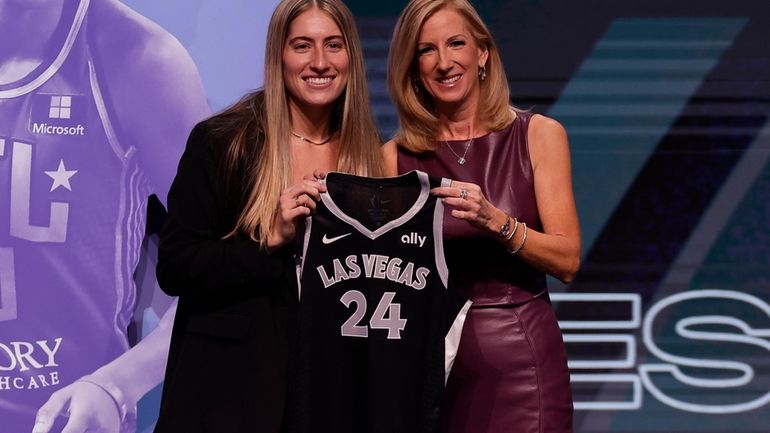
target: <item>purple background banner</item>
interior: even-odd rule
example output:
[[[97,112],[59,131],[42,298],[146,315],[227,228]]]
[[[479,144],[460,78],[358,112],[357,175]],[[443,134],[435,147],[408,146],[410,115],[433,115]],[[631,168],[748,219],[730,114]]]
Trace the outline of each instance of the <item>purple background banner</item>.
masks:
[[[86,0],[18,1],[0,0],[0,28],[4,29],[0,51],[0,415],[5,433],[32,432],[37,410],[44,404],[56,432],[65,424],[76,430],[150,431],[154,422],[175,304],[158,290],[154,280],[155,236],[165,197],[191,126],[261,84],[264,33],[275,2],[228,2],[225,6],[211,1],[173,2]],[[45,431],[49,423],[35,425],[35,431]],[[113,419],[117,402],[121,420]]]

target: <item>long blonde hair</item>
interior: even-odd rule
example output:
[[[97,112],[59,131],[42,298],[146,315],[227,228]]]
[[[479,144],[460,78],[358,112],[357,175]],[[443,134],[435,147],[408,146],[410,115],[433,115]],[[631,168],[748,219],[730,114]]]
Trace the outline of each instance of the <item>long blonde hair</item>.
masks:
[[[510,92],[505,73],[496,44],[490,32],[472,5],[466,0],[411,0],[403,11],[395,27],[388,58],[388,90],[398,113],[400,127],[395,136],[395,141],[401,146],[415,152],[421,152],[433,150],[431,142],[439,133],[439,120],[432,101],[426,90],[419,84],[416,58],[418,39],[425,21],[438,11],[445,8],[452,8],[463,16],[478,46],[486,48],[489,54],[486,65],[486,79],[480,82],[480,97],[477,115],[483,128],[492,131],[502,129],[513,121],[515,113],[510,105]],[[414,86],[419,86],[417,92]]]
[[[253,166],[246,169],[246,176],[253,176],[254,181],[244,207],[239,216],[232,234],[243,233],[260,242],[262,247],[266,246],[268,236],[275,224],[276,211],[281,191],[290,186],[292,179],[292,163],[289,143],[291,124],[286,88],[284,83],[282,55],[290,23],[305,10],[316,8],[328,14],[341,29],[349,59],[349,76],[346,88],[333,109],[331,128],[339,131],[340,143],[337,170],[363,176],[382,176],[384,172],[380,152],[380,139],[370,109],[361,45],[351,12],[340,0],[283,0],[275,9],[268,28],[265,61],[264,90],[250,95],[227,111],[241,111],[252,120],[243,122],[230,145],[226,167],[230,173],[245,159],[253,162]],[[252,141],[263,136],[265,144],[258,150]],[[251,158],[246,154],[250,151],[259,151],[259,158]],[[262,134],[254,134],[254,128]]]

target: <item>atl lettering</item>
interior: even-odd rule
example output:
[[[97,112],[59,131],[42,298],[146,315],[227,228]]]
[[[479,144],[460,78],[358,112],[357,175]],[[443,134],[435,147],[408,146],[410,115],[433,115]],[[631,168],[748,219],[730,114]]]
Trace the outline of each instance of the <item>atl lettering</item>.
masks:
[[[11,164],[1,164],[0,167],[6,167],[10,165],[11,178],[8,186],[10,190],[10,221],[9,234],[14,237],[34,242],[52,242],[63,243],[66,239],[66,231],[69,213],[69,203],[50,201],[48,225],[33,225],[30,220],[30,205],[33,198],[31,193],[32,163],[32,145],[22,141],[0,138],[0,160],[8,158]],[[38,200],[47,200],[43,197],[33,197]]]

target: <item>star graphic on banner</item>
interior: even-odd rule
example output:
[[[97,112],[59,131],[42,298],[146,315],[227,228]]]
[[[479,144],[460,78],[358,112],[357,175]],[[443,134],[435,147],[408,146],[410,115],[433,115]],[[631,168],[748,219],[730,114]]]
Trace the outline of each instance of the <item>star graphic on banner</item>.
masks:
[[[51,192],[55,190],[61,186],[65,187],[67,190],[72,191],[70,184],[70,178],[75,175],[79,171],[75,170],[66,170],[63,160],[60,161],[59,165],[56,171],[45,171],[45,174],[52,178],[53,182],[50,190]]]

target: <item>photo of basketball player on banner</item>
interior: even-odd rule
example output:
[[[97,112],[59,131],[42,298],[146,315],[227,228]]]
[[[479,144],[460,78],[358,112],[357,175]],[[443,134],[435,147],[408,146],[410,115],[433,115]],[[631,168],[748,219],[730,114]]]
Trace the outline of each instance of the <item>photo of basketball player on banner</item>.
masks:
[[[115,0],[60,0],[30,1],[0,0],[0,18],[4,41],[0,46],[0,313],[0,430],[11,433],[62,431],[69,433],[134,431],[137,399],[161,382],[175,305],[162,312],[157,329],[132,348],[127,331],[132,322],[141,322],[142,317],[133,317],[138,295],[134,277],[145,237],[148,200],[153,194],[163,203],[190,127],[210,112],[195,65],[176,39],[157,25]]]

